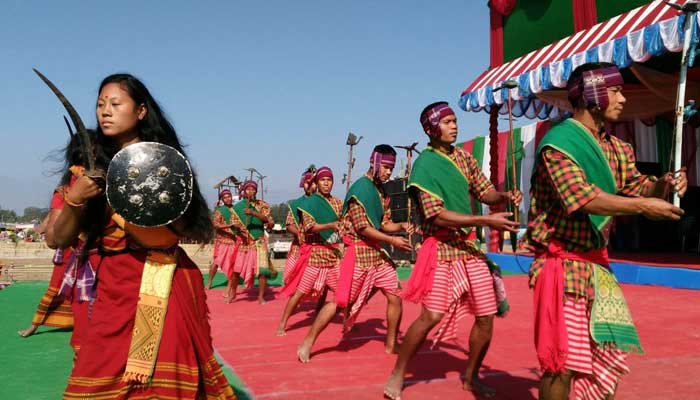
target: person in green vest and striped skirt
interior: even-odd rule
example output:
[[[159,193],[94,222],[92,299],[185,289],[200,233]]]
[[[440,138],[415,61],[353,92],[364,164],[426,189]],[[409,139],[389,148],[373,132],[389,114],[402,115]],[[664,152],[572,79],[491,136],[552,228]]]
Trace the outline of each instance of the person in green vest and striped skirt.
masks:
[[[296,290],[304,296],[308,295],[313,297],[322,296],[325,290],[335,292],[338,284],[339,264],[342,254],[341,246],[344,229],[341,219],[343,201],[331,195],[334,179],[332,169],[324,166],[317,170],[315,176],[318,191],[310,196],[299,207],[303,229],[305,235],[304,244],[297,262],[302,264],[299,268],[304,271]],[[318,335],[335,315],[336,308],[333,300],[328,300],[319,311],[308,333],[298,348],[297,353],[298,360],[304,363],[309,362],[311,349]]]
[[[583,64],[573,71],[567,85],[569,100],[573,109],[573,116],[556,125],[544,136],[537,149],[532,183],[528,226],[525,237],[525,245],[536,254],[530,268],[530,287],[534,289],[535,316],[535,342],[538,359],[543,372],[539,394],[540,399],[568,399],[570,390],[576,399],[610,399],[614,397],[621,377],[629,371],[626,361],[628,352],[643,352],[638,335],[621,290],[610,270],[607,249],[612,217],[619,215],[643,215],[652,219],[679,220],[684,211],[663,200],[671,190],[683,195],[687,186],[686,173],[680,170],[675,178],[670,172],[661,179],[643,175],[636,169],[633,146],[605,132],[605,125],[620,120],[626,99],[622,94],[623,78],[615,64]]]
[[[387,336],[385,342],[385,351],[390,354],[398,352],[398,331],[402,314],[402,302],[400,296],[400,288],[394,262],[380,244],[386,244],[403,251],[411,251],[412,247],[407,237],[390,235],[399,232],[413,233],[414,229],[408,222],[394,223],[391,218],[390,197],[383,188],[383,184],[389,180],[395,166],[396,152],[390,145],[383,144],[375,146],[370,158],[370,167],[367,173],[354,182],[346,195],[343,212],[346,230],[344,239],[345,251],[341,264],[338,287],[336,291],[335,302],[339,308],[348,308],[343,332],[349,331],[364,306],[370,299],[374,291],[381,291],[387,299]]]
[[[289,209],[286,221],[286,227],[288,232],[294,235],[294,239],[288,253],[284,269],[283,279],[284,285],[280,291],[279,295],[288,299],[276,331],[276,336],[285,336],[288,321],[297,306],[305,296],[305,294],[297,291],[300,282],[304,274],[306,263],[298,262],[302,254],[302,249],[304,249],[304,256],[308,256],[310,251],[310,247],[304,243],[304,231],[302,221],[301,213],[299,208],[309,197],[315,193],[317,188],[315,180],[316,168],[312,165],[303,173],[299,185],[304,191],[304,195],[289,202]],[[325,295],[319,296],[319,310],[325,302]]]
[[[235,218],[239,219],[244,227],[239,233],[240,241],[233,269],[232,279],[233,289],[231,293],[231,302],[235,299],[239,277],[242,277],[246,288],[252,287],[256,276],[258,279],[258,302],[263,305],[266,301],[264,297],[268,277],[272,277],[274,272],[269,263],[267,239],[265,235],[265,229],[271,229],[274,225],[274,221],[270,214],[270,207],[268,203],[262,200],[256,199],[258,187],[256,181],[248,180],[241,185],[241,195],[243,199],[236,203],[233,208]]]
[[[384,389],[385,397],[400,399],[407,365],[432,329],[442,321],[435,337],[435,343],[444,339],[455,338],[457,322],[468,314],[475,315],[469,339],[469,356],[462,387],[483,396],[493,396],[495,391],[478,380],[478,372],[489,346],[493,329],[493,317],[497,314],[500,301],[496,288],[498,283],[489,267],[486,257],[474,244],[475,235],[474,228],[487,226],[493,229],[517,232],[518,224],[509,219],[513,214],[503,212],[482,216],[472,214],[470,195],[488,205],[511,203],[517,208],[522,199],[520,191],[498,192],[479,168],[476,160],[462,148],[454,146],[458,133],[456,116],[446,101],[429,104],[421,113],[420,121],[425,132],[430,137],[430,143],[415,162],[409,181],[409,192],[415,197],[422,223],[423,241],[410,279],[402,290],[403,299],[422,304],[421,314],[411,325],[405,335],[394,367]]]
[[[227,277],[228,281],[227,289],[224,298],[227,303],[231,300],[234,292],[233,277],[235,260],[240,242],[239,237],[239,232],[245,228],[241,220],[234,215],[232,192],[226,188],[219,193],[219,200],[222,204],[215,209],[212,218],[213,225],[215,229],[215,235],[212,266],[210,267],[207,289],[210,289],[217,268],[221,269]]]

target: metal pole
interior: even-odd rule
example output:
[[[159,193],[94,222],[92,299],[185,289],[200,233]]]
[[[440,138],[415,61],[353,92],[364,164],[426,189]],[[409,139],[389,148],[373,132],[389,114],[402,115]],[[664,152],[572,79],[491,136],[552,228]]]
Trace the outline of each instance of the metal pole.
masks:
[[[676,103],[676,119],[674,133],[674,151],[673,170],[676,174],[681,168],[682,156],[683,122],[683,113],[685,98],[687,70],[687,53],[690,45],[691,33],[691,23],[695,12],[686,12],[686,18],[684,22],[684,39],[679,80]],[[680,207],[680,198],[677,193],[673,193],[673,203],[675,207]]]
[[[268,177],[266,176],[258,175],[258,178],[260,182],[260,196],[261,200],[264,200],[264,192],[265,194],[264,187],[264,179]]]
[[[349,190],[349,189],[351,181],[351,174],[354,162],[353,161],[353,148],[354,144],[349,144],[349,152],[348,165],[348,169],[346,183],[346,194]]]
[[[408,147],[407,152],[407,159],[406,176],[404,182],[404,188],[407,192],[407,184],[410,177],[411,170],[412,164],[412,149]],[[407,223],[412,226],[412,202],[410,194],[407,193]],[[410,261],[413,262],[415,259],[414,254],[415,250],[413,247],[412,234],[408,234],[408,240],[411,247]]]
[[[517,189],[518,187],[516,180],[517,178],[516,168],[515,153],[515,144],[513,136],[513,129],[512,106],[512,101],[510,91],[510,87],[507,90],[508,95],[507,96],[508,113],[509,121],[509,134],[508,139],[509,145],[511,152],[510,156],[511,160],[511,167],[512,189]],[[513,203],[513,212],[514,222],[518,223],[519,219],[519,209]]]

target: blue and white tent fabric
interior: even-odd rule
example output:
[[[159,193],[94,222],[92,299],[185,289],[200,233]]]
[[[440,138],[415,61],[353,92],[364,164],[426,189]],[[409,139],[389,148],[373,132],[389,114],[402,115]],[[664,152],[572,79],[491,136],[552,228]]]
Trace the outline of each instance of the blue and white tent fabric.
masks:
[[[460,107],[466,111],[490,111],[492,106],[499,106],[507,100],[507,89],[513,101],[513,114],[517,117],[524,116],[528,118],[556,118],[561,112],[556,106],[536,98],[538,94],[548,90],[564,88],[571,72],[580,65],[589,62],[611,62],[622,68],[628,67],[634,62],[646,62],[649,58],[669,52],[682,52],[685,16],[660,0],[656,0],[591,27],[483,73],[461,94]],[[698,16],[693,14],[691,24],[691,43],[698,44]],[[518,81],[518,87],[511,89],[502,88],[502,83],[508,80]],[[686,0],[672,0],[671,3],[684,4]],[[507,108],[503,107],[498,112],[507,113]]]

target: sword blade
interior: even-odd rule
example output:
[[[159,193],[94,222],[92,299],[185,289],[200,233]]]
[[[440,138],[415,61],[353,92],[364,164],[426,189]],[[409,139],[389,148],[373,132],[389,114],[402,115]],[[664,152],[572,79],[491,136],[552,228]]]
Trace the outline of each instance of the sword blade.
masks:
[[[64,122],[65,122],[69,132],[70,137],[73,137],[74,135],[74,133],[70,124],[68,120],[65,116],[63,116]]]
[[[94,170],[94,164],[92,143],[85,127],[79,115],[72,105],[57,87],[52,82],[36,69],[32,69],[39,77],[52,91],[62,103],[74,125],[81,143],[81,147],[83,151],[84,162],[87,170]]]

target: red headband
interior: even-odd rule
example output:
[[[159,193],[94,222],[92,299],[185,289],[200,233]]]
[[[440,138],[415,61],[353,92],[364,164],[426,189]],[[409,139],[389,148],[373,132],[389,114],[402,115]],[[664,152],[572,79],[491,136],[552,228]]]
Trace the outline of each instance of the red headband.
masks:
[[[246,180],[241,186],[241,192],[245,192],[245,190],[249,187],[253,187],[257,192],[258,187],[257,183],[255,181],[251,180]]]
[[[302,175],[299,185],[300,188],[304,188],[305,183],[310,183],[314,181],[315,175],[313,172],[308,171],[303,174]]]
[[[448,102],[440,102],[435,105],[421,114],[420,121],[424,130],[428,135],[430,137],[439,137],[441,133],[439,125],[441,119],[450,115],[455,115],[454,111],[449,106]]]
[[[383,164],[391,167],[392,168],[395,166],[396,158],[395,154],[386,154],[380,153],[376,151],[373,151],[370,158],[370,163],[373,169],[375,177],[379,175],[380,167]]]
[[[328,167],[323,167],[319,168],[316,172],[315,177],[316,182],[325,177],[329,177],[333,180],[334,179],[332,170]]]
[[[223,189],[219,194],[219,199],[221,200],[224,196],[228,195],[232,195],[231,191],[227,189]]]
[[[607,89],[611,87],[622,85],[624,82],[619,70],[615,65],[611,67],[603,68],[583,72],[580,78],[567,84],[568,97],[571,103],[575,104],[582,95],[587,107],[597,107],[603,110],[607,109],[609,102]]]

